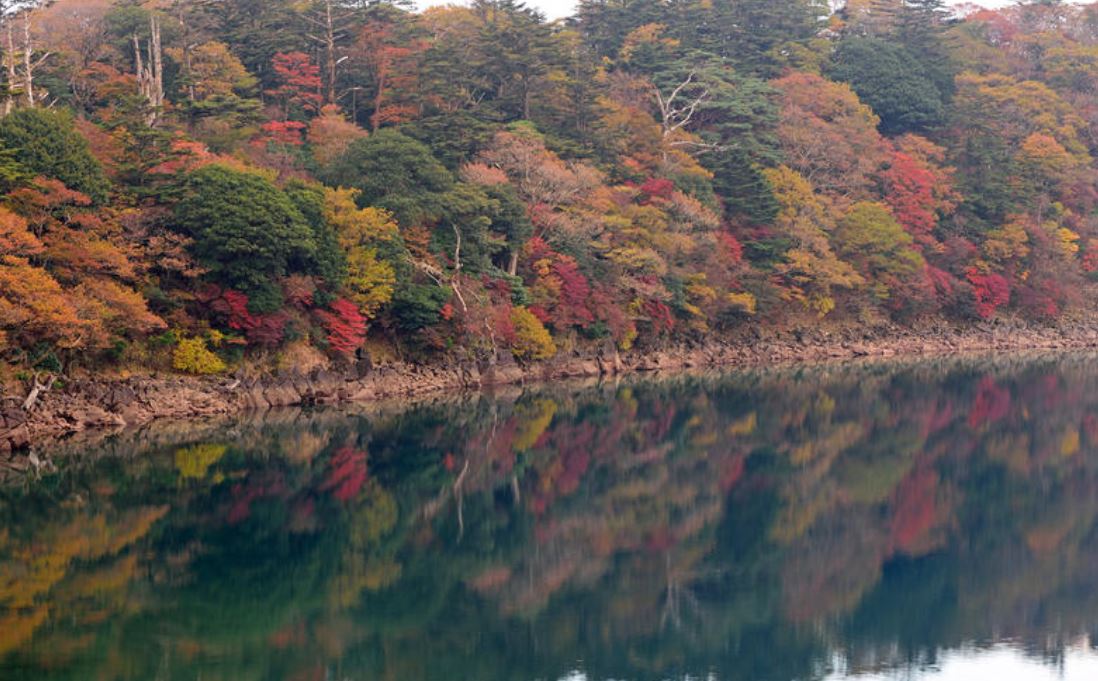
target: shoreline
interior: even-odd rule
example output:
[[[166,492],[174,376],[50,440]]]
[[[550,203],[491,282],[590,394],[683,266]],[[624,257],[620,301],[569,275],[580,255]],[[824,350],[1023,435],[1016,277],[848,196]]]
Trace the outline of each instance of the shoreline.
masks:
[[[163,420],[197,419],[285,407],[366,403],[421,398],[436,394],[477,391],[504,386],[553,383],[569,379],[601,379],[643,373],[704,369],[728,369],[847,361],[860,358],[917,358],[974,353],[1098,349],[1098,320],[1041,327],[1000,323],[959,328],[931,327],[918,334],[909,328],[828,331],[815,329],[797,330],[765,337],[740,337],[715,340],[694,346],[680,346],[652,352],[621,354],[617,352],[559,357],[549,362],[521,365],[510,362],[482,368],[469,364],[388,364],[360,373],[319,370],[309,374],[287,373],[246,378],[169,376],[97,377],[73,380],[45,394],[29,414],[13,404],[0,408],[0,454],[17,457],[35,447],[46,446],[82,432],[97,431],[106,434]]]

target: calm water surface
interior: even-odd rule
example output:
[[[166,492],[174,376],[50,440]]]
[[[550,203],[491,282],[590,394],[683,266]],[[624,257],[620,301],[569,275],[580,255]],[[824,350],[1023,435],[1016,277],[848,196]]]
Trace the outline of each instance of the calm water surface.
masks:
[[[101,443],[39,478],[9,472],[0,488],[0,680],[553,680],[988,680],[1098,678],[1098,357],[1069,356],[1000,363],[981,360],[777,371],[523,392],[381,412],[288,411],[216,425],[163,425]]]

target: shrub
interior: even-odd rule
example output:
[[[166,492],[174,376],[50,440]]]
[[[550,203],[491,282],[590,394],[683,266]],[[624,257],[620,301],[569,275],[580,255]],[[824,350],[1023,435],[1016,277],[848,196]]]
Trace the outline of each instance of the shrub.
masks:
[[[341,298],[333,302],[330,307],[330,311],[322,310],[316,313],[327,332],[327,340],[329,348],[334,352],[345,357],[352,357],[357,349],[364,344],[366,336],[366,319],[354,304],[345,299]]]
[[[516,358],[524,360],[540,360],[552,358],[556,354],[557,349],[551,336],[541,321],[525,307],[514,307],[511,312],[510,318],[514,329],[514,340],[512,344],[511,351]]]
[[[173,366],[176,370],[196,375],[207,375],[219,373],[225,371],[227,367],[223,360],[207,348],[205,339],[199,338],[193,338],[180,341],[173,354]]]

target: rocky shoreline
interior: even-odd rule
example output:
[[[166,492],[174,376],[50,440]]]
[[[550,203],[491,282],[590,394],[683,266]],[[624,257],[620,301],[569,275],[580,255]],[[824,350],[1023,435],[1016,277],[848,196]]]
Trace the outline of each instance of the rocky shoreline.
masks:
[[[159,419],[199,418],[280,407],[365,402],[574,378],[612,377],[631,373],[704,368],[725,368],[845,360],[861,357],[917,357],[965,353],[1098,348],[1098,320],[1047,326],[999,323],[968,327],[937,326],[919,330],[896,327],[857,331],[796,330],[764,337],[749,335],[642,354],[619,354],[615,349],[586,356],[557,357],[554,361],[523,366],[513,363],[482,367],[469,364],[441,365],[388,364],[357,372],[318,371],[249,377],[215,378],[144,376],[121,379],[77,379],[46,393],[30,413],[23,410],[10,398],[0,410],[0,453],[16,452],[51,443],[76,433],[97,430],[111,431],[144,425]]]

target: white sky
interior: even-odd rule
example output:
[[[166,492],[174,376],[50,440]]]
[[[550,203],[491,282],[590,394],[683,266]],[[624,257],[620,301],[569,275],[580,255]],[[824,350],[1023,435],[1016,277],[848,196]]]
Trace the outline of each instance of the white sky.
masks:
[[[565,17],[572,14],[577,4],[576,0],[526,0],[527,5],[541,10],[549,19],[555,19]],[[432,6],[452,4],[467,4],[462,2],[453,0],[418,0],[417,4],[421,9]],[[987,7],[999,7],[1012,4],[1014,0],[973,0],[972,4],[981,5]],[[962,4],[960,1],[952,4]]]

